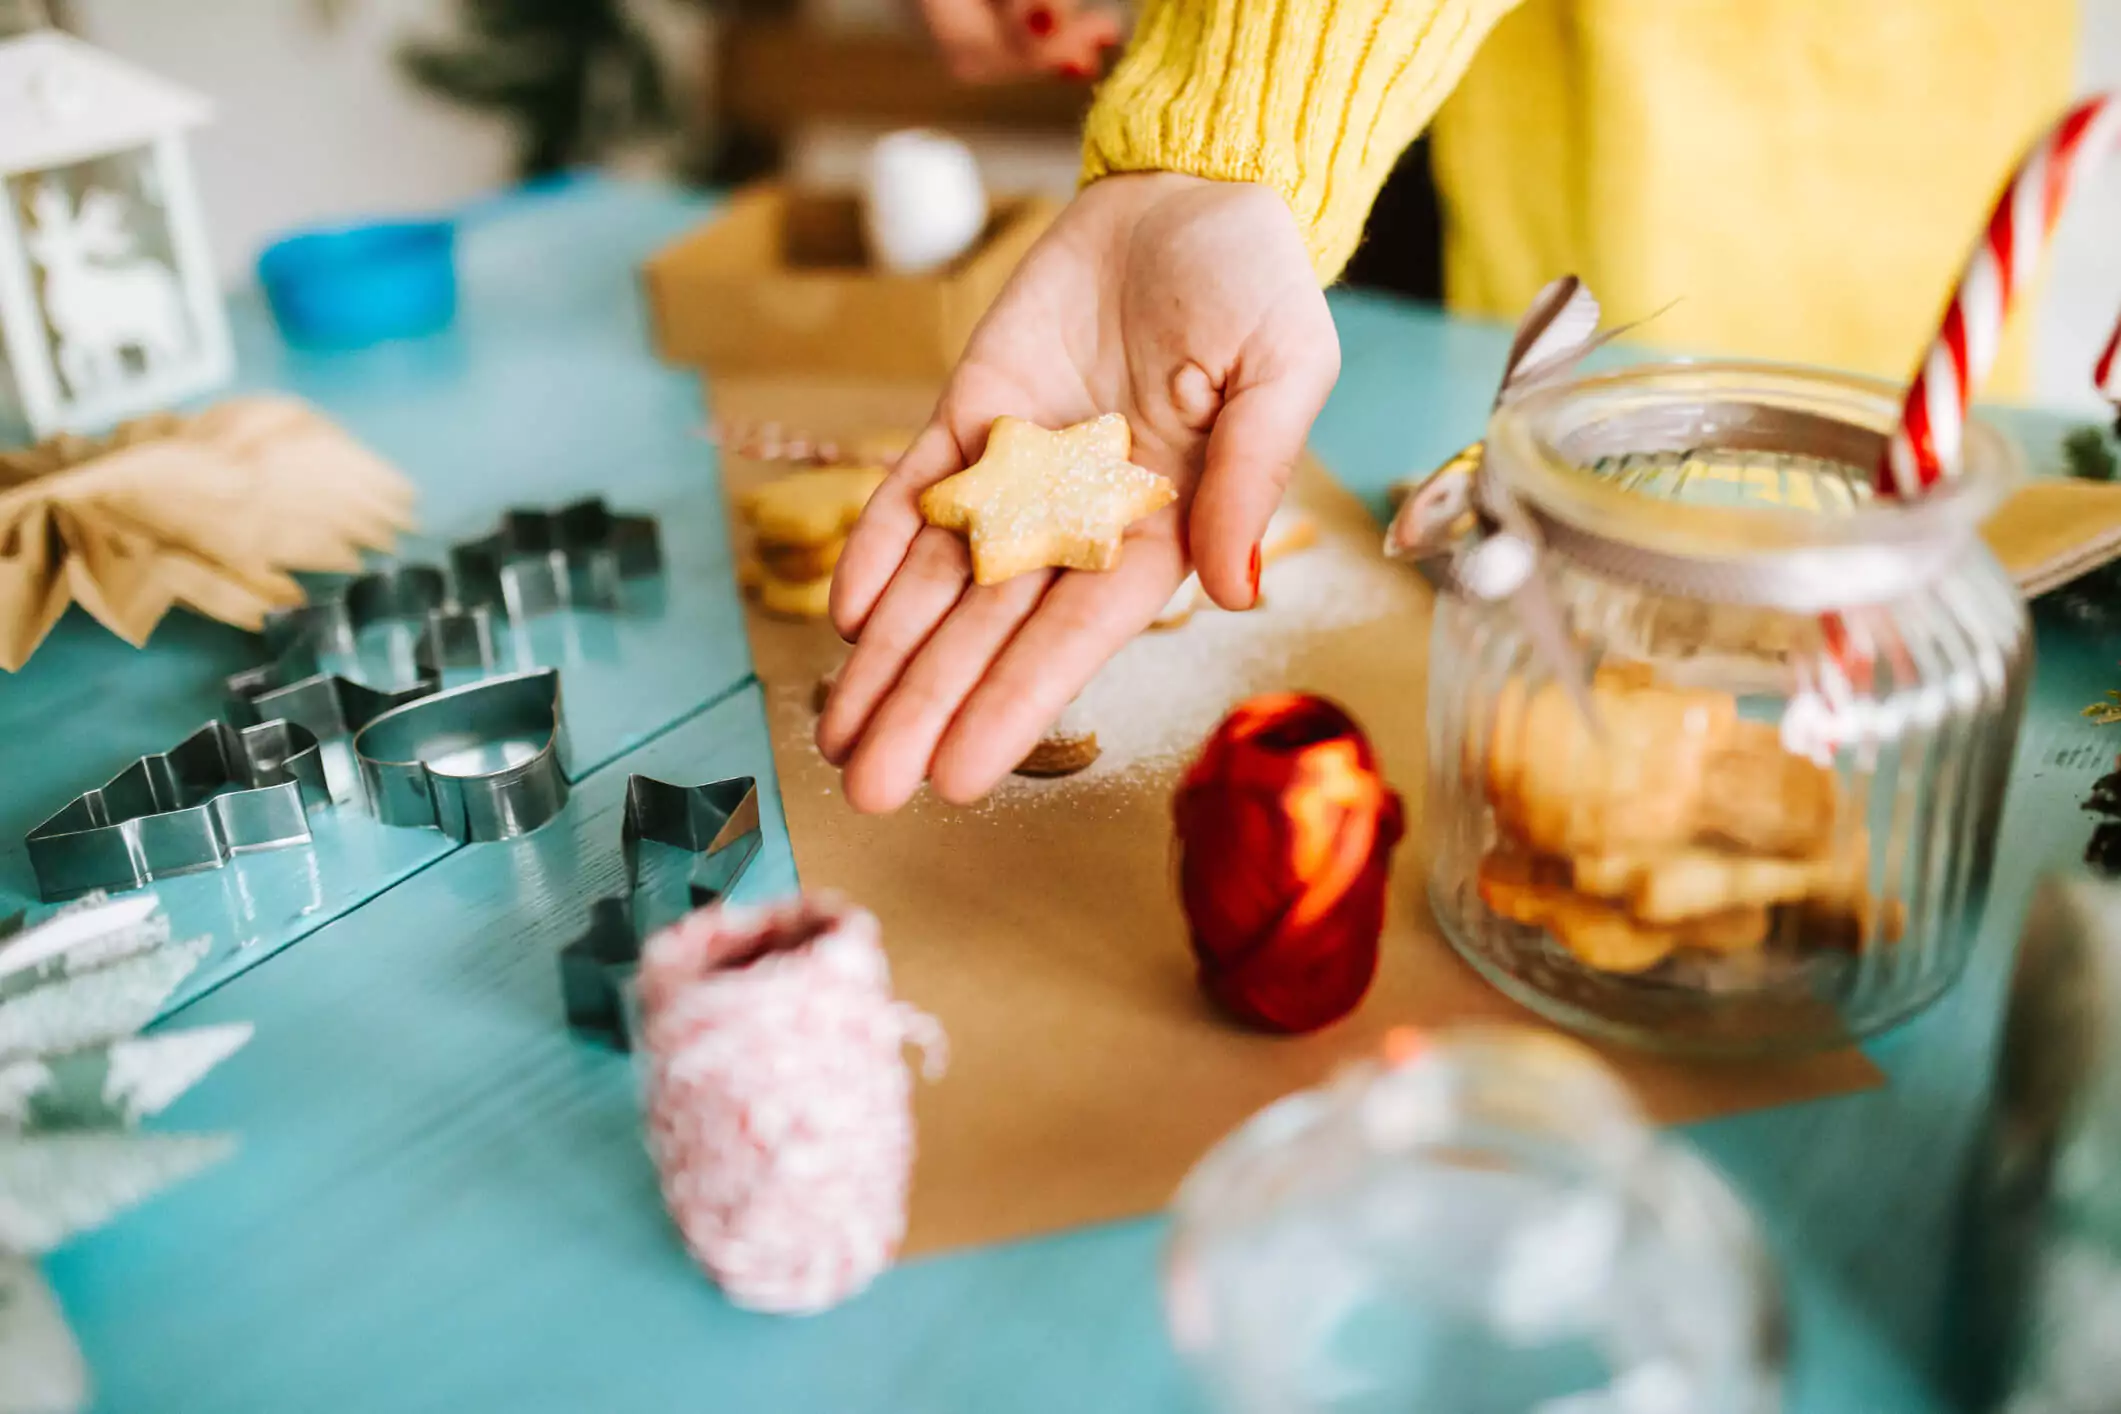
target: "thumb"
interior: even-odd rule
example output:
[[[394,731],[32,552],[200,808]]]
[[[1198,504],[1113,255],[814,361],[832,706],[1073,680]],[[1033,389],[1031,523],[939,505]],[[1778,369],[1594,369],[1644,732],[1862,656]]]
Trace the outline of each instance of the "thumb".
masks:
[[[1338,370],[1329,358],[1320,369],[1287,368],[1259,382],[1242,386],[1225,400],[1210,433],[1201,484],[1190,511],[1190,552],[1200,583],[1215,603],[1228,610],[1250,609],[1257,600],[1257,551],[1270,519],[1279,504],[1312,425],[1323,406]]]

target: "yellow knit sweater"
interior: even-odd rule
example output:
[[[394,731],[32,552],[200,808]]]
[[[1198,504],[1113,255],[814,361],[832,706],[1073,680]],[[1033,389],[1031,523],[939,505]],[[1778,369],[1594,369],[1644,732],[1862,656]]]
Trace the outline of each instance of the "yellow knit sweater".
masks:
[[[1458,311],[1512,318],[1548,278],[1580,273],[1617,319],[1635,318],[1677,300],[1644,337],[1687,348],[1840,365],[1897,377],[1908,374],[1990,201],[2019,149],[2068,101],[2077,0],[1524,0],[1202,0],[1148,0],[1128,51],[1098,94],[1085,132],[1085,175],[1166,169],[1275,187],[1303,224],[1320,279],[1334,278],[1356,246],[1371,203],[1400,153],[1438,112],[1433,162],[1445,210],[1447,297]],[[2022,318],[1990,389],[2009,392],[2023,378]]]

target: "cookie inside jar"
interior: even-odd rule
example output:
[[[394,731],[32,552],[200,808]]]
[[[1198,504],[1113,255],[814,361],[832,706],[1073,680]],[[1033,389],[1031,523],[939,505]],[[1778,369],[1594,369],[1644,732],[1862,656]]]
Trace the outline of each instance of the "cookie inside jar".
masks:
[[[1833,374],[1743,365],[1651,365],[1547,389],[1496,413],[1487,444],[1490,471],[1536,539],[1545,624],[1528,622],[1522,596],[1490,603],[1460,591],[1440,599],[1431,655],[1430,893],[1440,924],[1460,953],[1507,994],[1576,1029],[1672,1050],[1742,1055],[1844,1044],[1913,1015],[1956,979],[1983,911],[2027,659],[2024,605],[1976,535],[1983,495],[1914,508],[1879,502],[1867,469],[1895,415],[1891,388]],[[2004,456],[1993,434],[1975,432],[1968,449],[1977,474]]]
[[[1479,901],[1497,917],[1543,930],[1573,961],[1602,974],[1665,979],[1690,986],[1759,988],[1797,979],[1802,965],[1820,950],[1842,953],[1896,941],[1904,913],[1870,892],[1870,836],[1853,797],[1832,769],[1786,748],[1775,723],[1741,716],[1738,696],[1715,688],[1674,686],[1647,664],[1615,659],[1598,668],[1589,691],[1598,723],[1587,721],[1561,683],[1509,678],[1496,701],[1480,776],[1495,832],[1476,869]]]

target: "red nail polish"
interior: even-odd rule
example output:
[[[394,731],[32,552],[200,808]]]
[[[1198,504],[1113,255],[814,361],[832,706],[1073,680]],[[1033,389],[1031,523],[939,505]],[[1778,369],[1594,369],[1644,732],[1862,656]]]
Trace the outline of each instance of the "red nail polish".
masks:
[[[1259,599],[1260,584],[1263,560],[1261,546],[1256,544],[1251,551],[1248,570],[1248,576],[1252,601],[1256,605]]]
[[[1051,35],[1057,26],[1053,12],[1044,6],[1036,6],[1024,14],[1023,23],[1028,32],[1037,37],[1045,37]]]
[[[1059,66],[1059,72],[1066,78],[1077,81],[1087,81],[1095,77],[1095,70],[1089,65],[1076,61],[1068,61]]]

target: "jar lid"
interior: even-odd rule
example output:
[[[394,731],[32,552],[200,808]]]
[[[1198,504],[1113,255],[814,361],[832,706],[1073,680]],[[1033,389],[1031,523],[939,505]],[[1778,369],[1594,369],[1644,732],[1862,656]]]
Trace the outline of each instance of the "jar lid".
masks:
[[[1898,416],[1901,391],[1890,383],[1839,372],[1754,362],[1651,363],[1541,387],[1496,409],[1485,452],[1487,476],[1535,521],[1549,550],[1603,576],[1697,599],[1813,613],[1891,600],[1947,570],[2023,471],[2004,435],[1978,420],[1966,427],[1962,474],[1915,501],[1874,496],[1873,475]]]

